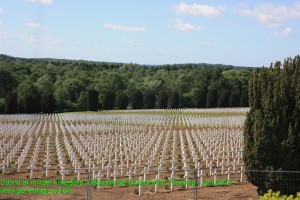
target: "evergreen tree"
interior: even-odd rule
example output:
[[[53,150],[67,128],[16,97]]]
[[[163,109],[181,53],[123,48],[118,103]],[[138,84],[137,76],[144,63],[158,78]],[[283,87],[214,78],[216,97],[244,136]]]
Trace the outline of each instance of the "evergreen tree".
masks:
[[[5,99],[4,98],[0,98],[0,113],[5,113]]]
[[[242,92],[240,102],[240,107],[248,107],[249,106],[248,99],[248,89],[249,88],[245,87]]]
[[[84,91],[81,91],[79,96],[77,100],[77,103],[75,104],[79,111],[80,110],[88,110],[88,92]]]
[[[218,107],[223,108],[228,107],[229,105],[229,96],[230,92],[226,89],[224,89],[220,91],[218,99]]]
[[[128,97],[125,92],[119,92],[117,95],[115,105],[116,103],[116,107],[120,109],[127,109],[128,103]]]
[[[147,109],[153,109],[155,108],[155,104],[156,100],[155,92],[150,90],[146,90],[144,93],[144,108]]]
[[[170,108],[174,109],[179,108],[179,103],[180,99],[179,94],[177,91],[171,91],[168,98],[168,108]]]
[[[5,113],[8,114],[16,114],[17,112],[18,105],[17,102],[17,95],[15,91],[9,91],[6,96],[5,103]]]
[[[114,101],[116,96],[115,93],[109,90],[110,91],[106,91],[104,94],[102,104],[104,110],[112,110],[114,106]]]
[[[132,109],[139,109],[143,108],[143,94],[140,90],[136,90],[132,95],[131,101]]]
[[[218,104],[218,98],[217,91],[213,89],[209,90],[208,91],[206,105],[207,108],[216,108]]]
[[[237,90],[233,90],[231,93],[229,100],[229,107],[238,107],[240,106],[240,102],[241,96],[239,91]]]
[[[93,89],[89,89],[88,92],[88,96],[87,100],[88,108],[90,111],[96,111],[98,108],[98,95],[99,95],[97,91]]]
[[[41,99],[41,111],[44,113],[53,113],[55,109],[56,100],[55,99],[52,93],[44,92],[43,94],[42,92]]]
[[[206,106],[206,93],[204,89],[194,88],[192,91],[192,96],[194,107],[199,108],[205,108]]]
[[[16,84],[16,80],[11,72],[10,72],[6,70],[0,64],[0,98],[5,98],[5,96],[9,91],[13,90]]]
[[[247,170],[264,170],[285,171],[296,171],[300,169],[300,101],[299,94],[300,88],[299,84],[300,76],[300,57],[298,56],[293,59],[286,59],[282,66],[279,61],[269,68],[264,68],[252,74],[249,83],[249,100],[250,110],[247,116],[245,123],[244,137],[245,141],[244,152],[244,162]],[[284,194],[294,194],[300,190],[296,186],[300,184],[300,174],[278,173],[267,173],[262,177],[262,173],[250,171],[247,174],[249,181],[257,187],[260,194],[264,193],[269,189],[275,191],[279,191]],[[262,184],[261,178],[264,179]]]
[[[158,94],[156,100],[157,98],[157,108],[162,109],[163,109],[167,108],[168,104],[168,94],[166,90],[162,89],[161,89]]]
[[[40,102],[41,98],[39,94],[38,93],[38,92],[33,93],[29,92],[24,95],[24,109],[25,113],[39,113],[41,110],[41,106]]]

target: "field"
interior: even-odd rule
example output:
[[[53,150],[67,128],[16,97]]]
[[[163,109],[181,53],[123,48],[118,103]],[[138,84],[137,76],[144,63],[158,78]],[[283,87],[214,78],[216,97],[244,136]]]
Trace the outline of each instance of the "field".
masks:
[[[250,197],[257,200],[255,187],[248,183],[243,168],[243,125],[248,109],[244,108],[229,109],[190,109],[168,110],[137,110],[65,113],[49,115],[0,115],[0,157],[1,171],[0,196],[4,198],[25,199],[84,199],[88,198],[97,199],[192,199],[197,191],[199,199],[246,199]],[[4,180],[14,180],[14,182],[4,182]],[[199,189],[195,190],[196,181]],[[150,184],[141,186],[147,182]]]

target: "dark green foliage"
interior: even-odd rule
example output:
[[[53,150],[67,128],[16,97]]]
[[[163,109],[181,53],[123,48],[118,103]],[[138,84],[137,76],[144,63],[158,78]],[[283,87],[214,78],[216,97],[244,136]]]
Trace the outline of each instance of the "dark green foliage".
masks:
[[[102,104],[104,110],[109,110],[113,109],[114,105],[114,101],[116,96],[114,92],[110,91],[106,91],[108,92],[105,92],[103,97]]]
[[[157,108],[162,109],[164,109],[168,107],[168,92],[166,90],[162,89],[158,92],[157,96],[156,101],[157,99]]]
[[[87,105],[89,110],[92,111],[96,111],[98,108],[98,95],[99,95],[97,91],[93,89],[89,89],[88,92]]]
[[[41,96],[41,111],[44,113],[53,113],[55,109],[56,100],[55,99],[52,93],[50,93],[44,92]]]
[[[38,91],[41,93],[47,92],[48,93],[53,93],[54,89],[54,87],[52,79],[49,75],[45,75],[41,77],[37,79],[37,80],[34,84],[36,88],[37,86]]]
[[[209,89],[211,90],[208,90],[206,103],[206,107],[209,108],[216,108],[218,105],[218,99],[217,90],[213,89]]]
[[[293,59],[287,58],[282,65],[278,62],[269,68],[264,68],[252,74],[249,84],[249,98],[250,110],[247,116],[244,133],[245,135],[244,160],[246,169],[251,170],[298,171],[300,168],[300,100],[299,96],[300,90],[300,57],[298,56]],[[284,194],[294,194],[299,191],[299,187],[294,187],[300,185],[300,174],[278,173],[268,173],[264,175],[265,179],[261,184],[261,175],[257,172],[249,172],[248,175],[250,182],[257,186],[260,194],[264,193],[269,189],[276,191],[280,190]]]
[[[132,109],[139,109],[143,108],[143,93],[139,90],[135,90],[137,91],[134,91],[132,95],[131,100]]]
[[[41,106],[40,102],[41,98],[38,92],[32,93],[34,92],[29,92],[24,95],[24,99],[23,103],[24,105],[24,109],[25,113],[39,113],[41,110]]]
[[[0,98],[4,98],[8,91],[10,91],[14,89],[16,85],[16,81],[11,72],[10,72],[6,70],[0,66]]]
[[[23,105],[23,109],[25,110],[19,109],[17,109],[21,112],[30,113],[39,113],[41,109],[40,101],[41,99],[40,94],[37,88],[32,81],[28,79],[28,80],[21,82],[23,83],[18,85],[17,91],[19,102],[20,103]]]
[[[147,109],[153,109],[155,108],[156,96],[154,91],[146,90],[144,93],[144,108]]]
[[[220,91],[218,99],[218,107],[222,108],[227,107],[229,106],[230,92],[226,89],[224,89]]]
[[[194,88],[192,91],[192,95],[193,103],[194,107],[199,108],[205,108],[206,106],[206,100],[207,96],[206,95],[206,91],[204,89]]]
[[[117,95],[115,105],[118,109],[122,109],[123,110],[127,109],[129,101],[128,103],[128,97],[126,93],[124,92],[119,92]]]
[[[128,103],[128,97],[125,92],[119,92],[117,95],[116,99],[116,103],[115,104],[118,109],[127,109],[129,101]]]
[[[232,100],[235,106],[243,106],[247,105],[247,91],[243,88],[247,88],[248,82],[252,69],[222,65],[198,64],[183,64],[152,66],[146,66],[135,64],[113,63],[50,59],[32,59],[16,58],[4,55],[0,55],[0,99],[4,100],[6,92],[16,90],[18,97],[18,112],[24,112],[24,102],[25,96],[29,93],[34,93],[37,91],[40,95],[46,92],[53,94],[56,100],[55,111],[88,110],[86,109],[96,110],[102,106],[106,109],[121,108],[127,108],[128,102],[132,108],[132,98],[135,90],[142,91],[142,102],[137,103],[139,108],[142,103],[142,107],[150,109],[155,108],[200,107],[198,108],[213,107],[222,107],[227,105],[226,97],[228,93],[222,91],[239,91],[238,95],[233,95]],[[102,104],[101,106],[95,106],[96,98],[93,98],[93,105],[89,105],[88,88],[94,88],[99,94],[98,102]],[[125,98],[121,106],[115,95],[123,93],[130,99]],[[170,93],[170,91],[176,91],[176,93]]]
[[[183,108],[190,108],[194,107],[194,106],[191,93],[187,93],[180,96],[180,107]]]
[[[4,98],[0,98],[0,113],[5,113],[5,99]]]
[[[66,95],[65,98],[67,98],[72,102],[76,102],[80,95],[81,91],[85,90],[84,89],[84,83],[81,81],[77,79],[73,78],[70,77],[70,78],[64,81],[63,86],[62,86],[65,92],[64,96],[65,95]]]
[[[17,99],[18,107],[17,109],[19,113],[24,113],[24,108],[23,101],[22,101],[19,99]]]
[[[84,91],[81,91],[81,92],[78,98],[77,103],[77,104],[75,103],[71,103],[76,106],[75,110],[88,110],[88,92]],[[97,104],[98,102],[98,97],[97,99]]]
[[[229,107],[238,107],[240,106],[240,102],[241,96],[240,92],[236,90],[235,90],[231,91],[231,92],[229,100]]]
[[[5,113],[8,114],[16,114],[17,112],[18,105],[17,102],[17,95],[15,91],[9,91],[6,96],[5,103]]]
[[[241,96],[240,103],[240,107],[248,107],[249,106],[248,99],[248,88],[247,87],[243,89]]]
[[[176,91],[172,91],[169,93],[168,102],[168,108],[174,109],[179,108],[179,104],[180,98],[179,93]]]

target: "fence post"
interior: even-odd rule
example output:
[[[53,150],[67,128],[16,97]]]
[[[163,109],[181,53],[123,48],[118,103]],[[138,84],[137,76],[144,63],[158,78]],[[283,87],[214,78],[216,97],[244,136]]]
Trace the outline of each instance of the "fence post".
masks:
[[[90,169],[90,165],[89,165],[87,178],[86,189],[86,198],[87,200],[91,200],[91,191],[89,183],[91,170]]]
[[[197,200],[198,200],[198,189],[197,174],[197,169],[194,169],[194,180],[196,181],[194,189],[194,199]]]

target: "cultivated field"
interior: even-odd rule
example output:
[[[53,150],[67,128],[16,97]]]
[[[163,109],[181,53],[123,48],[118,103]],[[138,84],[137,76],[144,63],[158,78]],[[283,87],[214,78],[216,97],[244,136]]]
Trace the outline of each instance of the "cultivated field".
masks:
[[[66,113],[51,115],[0,115],[0,162],[1,166],[0,185],[0,197],[6,198],[25,199],[85,199],[89,197],[96,199],[193,199],[195,192],[202,199],[246,199],[250,197],[257,199],[255,188],[247,182],[243,167],[243,125],[248,108],[238,108],[236,109],[192,109],[170,110],[139,110]],[[197,179],[198,191],[194,190]]]

